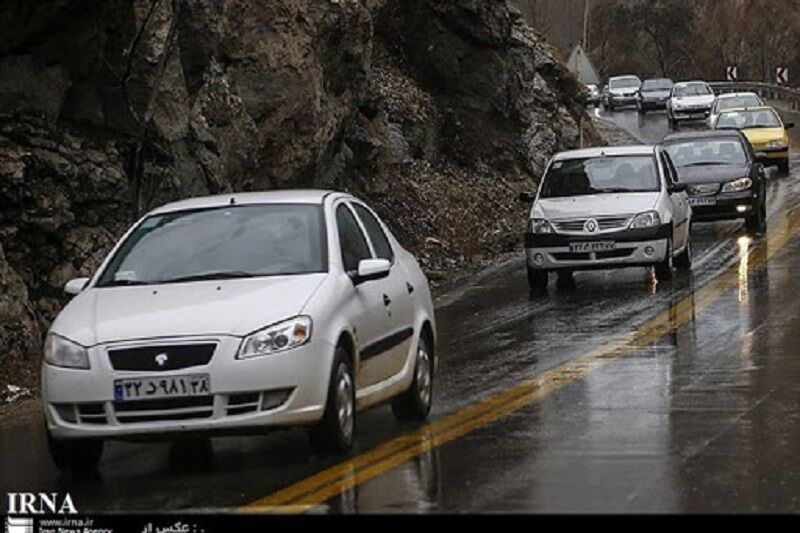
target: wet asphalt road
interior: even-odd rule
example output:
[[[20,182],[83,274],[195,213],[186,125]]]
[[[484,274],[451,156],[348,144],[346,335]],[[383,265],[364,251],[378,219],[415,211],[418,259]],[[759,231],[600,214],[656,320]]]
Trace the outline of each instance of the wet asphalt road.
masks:
[[[365,413],[359,418],[358,447],[350,460],[312,457],[302,430],[283,431],[269,436],[213,440],[213,450],[206,443],[148,444],[111,443],[96,477],[80,478],[59,475],[47,457],[40,420],[0,431],[0,491],[69,491],[81,511],[188,510],[235,509],[331,468],[351,470],[311,512],[635,512],[800,511],[800,307],[800,281],[793,271],[800,254],[800,216],[793,211],[800,202],[800,159],[795,159],[791,177],[770,173],[769,203],[770,233],[761,237],[748,235],[740,223],[699,224],[695,227],[694,272],[660,286],[645,269],[575,274],[575,286],[551,287],[547,296],[529,297],[522,256],[488,271],[439,298],[440,362],[433,419],[438,422],[492,395],[502,395],[522,381],[541,376],[542,394],[509,410],[507,416],[476,422],[458,438],[429,441],[391,468],[362,461],[364,452],[421,428],[396,424],[387,407]],[[635,112],[623,111],[607,116],[646,141],[658,141],[667,131],[665,115],[656,113],[640,120]],[[643,330],[662,315],[672,326],[638,348],[626,350],[624,357],[605,357],[604,346]],[[572,365],[588,355],[601,362],[581,375]]]

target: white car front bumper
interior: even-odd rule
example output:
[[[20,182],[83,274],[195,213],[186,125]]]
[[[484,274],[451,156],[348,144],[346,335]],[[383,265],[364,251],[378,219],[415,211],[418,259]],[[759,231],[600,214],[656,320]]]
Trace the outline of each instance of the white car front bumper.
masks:
[[[533,247],[526,249],[528,268],[542,270],[557,270],[561,269],[582,270],[621,268],[635,266],[643,266],[655,264],[665,260],[667,252],[667,239],[661,239],[633,242],[617,242],[614,249],[606,252],[596,252],[576,253],[572,252],[569,246]]]
[[[152,438],[187,432],[251,433],[268,428],[313,424],[322,417],[326,400],[334,347],[324,342],[317,341],[285,352],[243,360],[234,359],[242,339],[234,337],[218,337],[213,339],[218,345],[210,362],[206,365],[161,372],[121,371],[113,369],[107,353],[108,346],[97,346],[89,350],[91,370],[76,370],[43,365],[42,379],[43,395],[48,429],[55,438]],[[121,402],[114,401],[114,381],[120,379],[163,377],[208,374],[210,381],[210,394],[202,396]],[[167,340],[159,339],[159,343],[187,342],[187,339]]]

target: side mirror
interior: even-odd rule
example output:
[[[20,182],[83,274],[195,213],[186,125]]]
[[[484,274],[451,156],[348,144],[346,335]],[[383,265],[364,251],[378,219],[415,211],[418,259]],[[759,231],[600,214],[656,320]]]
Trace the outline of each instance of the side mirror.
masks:
[[[76,278],[71,280],[67,282],[64,288],[64,293],[72,295],[78,295],[83,290],[90,280],[90,278],[85,277],[83,278]]]
[[[359,262],[358,269],[353,278],[353,284],[358,285],[367,282],[385,278],[389,275],[391,268],[391,261],[384,259],[364,259]]]
[[[523,192],[519,194],[518,199],[519,202],[527,204],[530,204],[534,202],[536,198],[536,193],[527,192]]]
[[[790,123],[786,123],[784,126],[786,130],[792,129],[795,127],[795,123],[791,122]]]
[[[675,183],[670,185],[669,190],[670,193],[679,193],[684,192],[688,190],[688,185],[685,183]]]

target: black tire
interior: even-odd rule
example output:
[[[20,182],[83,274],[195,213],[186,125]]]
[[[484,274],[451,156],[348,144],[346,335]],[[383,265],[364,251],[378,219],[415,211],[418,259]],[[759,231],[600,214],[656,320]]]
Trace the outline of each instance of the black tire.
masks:
[[[87,439],[63,440],[54,438],[47,430],[47,443],[49,452],[52,459],[57,468],[62,471],[69,471],[78,473],[85,472],[92,472],[96,471],[104,449],[104,441],[97,439]]]
[[[647,111],[645,108],[640,105],[637,107],[638,114],[642,116],[646,115]]]
[[[674,267],[673,246],[671,237],[667,242],[667,254],[665,260],[655,265],[655,273],[657,281],[662,282],[667,282],[672,280]]]
[[[669,117],[668,120],[669,129],[672,130],[677,130],[679,126],[678,125],[678,121],[671,117]]]
[[[781,160],[778,164],[778,168],[780,173],[785,174],[789,174],[790,172],[790,163],[789,158],[788,158]]]
[[[538,293],[546,291],[549,281],[549,274],[547,271],[528,268],[527,274],[529,286],[532,292]]]
[[[765,204],[761,202],[755,212],[755,213],[749,216],[745,220],[745,225],[748,231],[758,234],[762,234],[766,232],[767,226],[766,208]]]
[[[692,265],[692,242],[690,237],[685,250],[679,256],[675,258],[675,265],[678,270],[682,272],[687,272],[691,271]]]
[[[353,376],[352,365],[346,351],[342,347],[338,347],[335,352],[325,410],[321,421],[315,426],[309,430],[309,441],[314,452],[320,454],[340,454],[348,452],[353,447],[356,420],[355,383]]]
[[[430,341],[424,333],[420,337],[417,348],[414,376],[412,383],[408,390],[393,399],[391,406],[394,416],[401,421],[423,421],[427,419],[431,409],[433,394],[434,356],[430,349]]]

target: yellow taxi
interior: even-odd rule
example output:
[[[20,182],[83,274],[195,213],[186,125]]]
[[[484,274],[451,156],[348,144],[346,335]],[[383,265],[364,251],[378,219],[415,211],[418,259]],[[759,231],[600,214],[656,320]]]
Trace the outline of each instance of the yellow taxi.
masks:
[[[719,114],[715,127],[717,129],[738,129],[742,131],[751,143],[758,158],[762,163],[768,166],[777,166],[784,174],[789,172],[789,159],[790,141],[787,131],[795,126],[792,122],[784,124],[780,116],[772,107],[764,106],[725,110]]]

